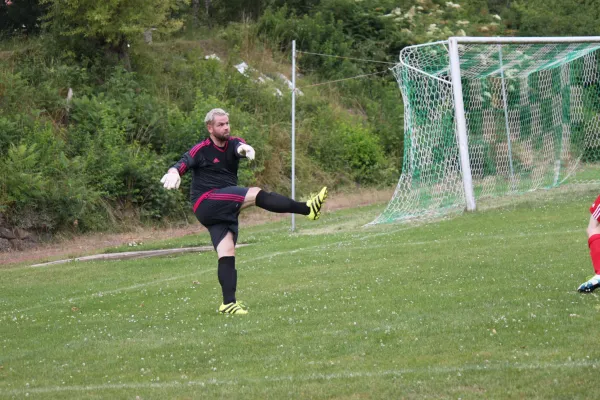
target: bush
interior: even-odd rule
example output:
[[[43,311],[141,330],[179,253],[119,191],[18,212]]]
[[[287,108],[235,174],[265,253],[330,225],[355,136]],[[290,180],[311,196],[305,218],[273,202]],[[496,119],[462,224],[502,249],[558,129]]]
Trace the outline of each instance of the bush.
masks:
[[[343,171],[351,181],[361,184],[374,184],[379,182],[383,175],[383,171],[388,168],[388,164],[377,138],[369,128],[359,122],[334,118],[330,111],[324,110],[322,118],[317,120],[323,122],[319,128],[319,132],[310,139],[313,146],[309,149],[325,169],[333,173],[339,173]]]
[[[161,43],[158,38],[151,46],[132,42],[131,59],[136,73],[103,61],[96,48],[85,55],[75,54],[60,46],[40,40],[14,52],[9,61],[0,59],[0,147],[0,207],[10,221],[18,226],[51,231],[73,228],[75,221],[81,231],[112,229],[132,223],[183,220],[191,216],[188,195],[191,174],[184,176],[181,191],[166,191],[159,182],[160,177],[184,152],[209,135],[202,120],[210,109],[219,107],[229,111],[233,136],[241,136],[257,150],[255,162],[241,162],[239,170],[239,185],[256,185],[289,194],[291,161],[289,88],[278,76],[282,66],[276,62],[266,43],[259,42],[254,33],[260,27],[246,23],[227,27],[216,41],[183,40]],[[384,85],[354,84],[349,82],[339,86],[340,92],[331,91],[328,99],[318,90],[309,90],[297,101],[296,186],[300,197],[319,185],[377,184],[385,180],[391,164],[384,156],[381,146],[394,147],[387,113],[394,108],[392,96],[380,94]],[[349,15],[336,13],[337,2],[332,1],[310,15],[295,17],[284,9],[271,12],[271,21],[264,19],[262,35],[278,35],[284,42],[298,34],[304,50],[353,56],[355,42],[340,15],[354,21],[361,6],[348,6]],[[341,77],[371,70],[347,60],[321,59],[305,55],[300,61],[302,68],[312,68],[326,76]],[[264,71],[254,70],[242,75],[233,67],[243,60]],[[370,43],[357,49],[375,55],[379,46]],[[204,59],[205,53],[219,52],[224,61]],[[368,118],[347,118],[348,113],[362,114],[366,110]],[[65,100],[69,88],[73,89],[74,97],[68,105]],[[360,22],[379,29],[371,17]],[[285,95],[274,95],[277,88]],[[371,115],[382,116],[371,121]]]
[[[19,141],[21,135],[21,131],[18,126],[16,122],[4,116],[0,116],[0,132],[2,132],[2,135],[0,135],[0,155],[5,156],[8,150],[10,144],[14,144],[13,145]]]
[[[0,176],[0,205],[10,224],[27,229],[54,231],[69,225],[86,215],[89,207],[97,205],[100,195],[88,185],[88,178],[79,159],[70,160],[65,155],[63,141],[58,138],[50,125],[39,125],[23,133],[23,138],[19,144],[11,144],[7,152],[7,156],[0,161],[2,172]]]

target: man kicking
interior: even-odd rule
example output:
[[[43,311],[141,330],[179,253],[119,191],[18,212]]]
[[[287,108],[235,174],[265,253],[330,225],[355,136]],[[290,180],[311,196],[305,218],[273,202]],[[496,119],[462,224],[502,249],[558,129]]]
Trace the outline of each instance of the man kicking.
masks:
[[[579,286],[578,291],[582,293],[590,293],[599,287],[600,287],[600,221],[599,223],[600,215],[600,195],[592,205],[590,209],[591,214],[587,229],[588,239],[588,244],[590,251],[590,255],[595,273],[595,275]]]
[[[255,150],[241,138],[230,136],[230,129],[228,113],[221,109],[217,108],[208,112],[204,121],[210,137],[197,144],[184,154],[178,162],[160,179],[166,189],[177,189],[181,181],[180,176],[191,170],[192,178],[190,197],[194,213],[200,223],[206,227],[210,234],[213,245],[218,255],[218,278],[222,289],[223,301],[218,310],[221,314],[247,314],[247,309],[236,300],[237,272],[235,265],[235,246],[238,235],[238,219],[240,211],[244,208],[255,205],[269,211],[279,213],[293,213],[306,215],[311,221],[319,218],[322,206],[327,196],[327,188],[323,187],[319,193],[311,197],[305,204],[273,192],[267,192],[257,187],[248,188],[237,186],[238,179],[237,175],[240,158],[255,159]]]

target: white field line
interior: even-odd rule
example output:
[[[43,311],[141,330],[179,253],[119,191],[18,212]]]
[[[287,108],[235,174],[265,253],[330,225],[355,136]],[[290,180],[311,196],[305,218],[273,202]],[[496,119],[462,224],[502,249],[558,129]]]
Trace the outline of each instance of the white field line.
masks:
[[[134,290],[157,284],[158,284],[175,280],[182,278],[187,278],[208,272],[213,271],[213,269],[208,270],[203,270],[195,272],[192,274],[180,275],[163,279],[150,281],[150,282],[136,284],[131,286],[105,291],[101,291],[77,297],[66,297],[60,300],[46,302],[42,304],[35,305],[28,308],[13,311],[12,313],[18,313],[33,310],[55,304],[73,303],[81,300],[93,297],[101,297],[112,294]]]
[[[283,382],[297,382],[328,381],[344,379],[354,379],[393,376],[400,377],[411,374],[453,374],[471,372],[493,372],[513,370],[520,371],[557,369],[598,368],[600,360],[584,360],[582,361],[572,361],[561,363],[530,363],[526,364],[516,363],[473,364],[456,367],[440,367],[436,366],[430,367],[398,369],[378,371],[351,371],[328,374],[288,375],[284,376],[267,376],[260,378],[245,378],[234,380],[220,380],[216,379],[184,381],[133,383],[61,386],[31,387],[19,389],[0,391],[0,395],[13,396],[19,395],[67,392],[101,392],[110,390],[133,389],[160,389],[213,386],[227,386]]]
[[[135,290],[141,289],[146,287],[180,279],[194,277],[206,273],[215,271],[215,268],[208,268],[210,269],[199,270],[193,273],[182,275],[178,275],[171,277],[158,280],[154,280],[129,286],[106,291],[101,291],[77,297],[65,297],[59,300],[51,301],[40,304],[19,310],[15,310],[10,313],[14,314],[29,311],[36,309],[46,307],[55,304],[73,303],[82,300],[95,297],[103,297],[104,295],[108,295]],[[238,265],[253,262],[261,259],[279,256],[279,255],[290,254],[308,249],[314,247],[323,246],[321,245],[301,249],[297,249],[281,252],[271,253],[267,255],[256,257],[251,260],[245,260],[237,263]]]
[[[11,311],[13,313],[18,313],[32,310],[48,306],[54,304],[61,304],[67,302],[72,302],[94,297],[101,297],[107,295],[139,289],[150,286],[179,279],[186,278],[214,271],[214,267],[209,269],[201,270],[190,274],[180,275],[158,280],[155,280],[126,287],[118,288],[108,291],[101,291],[77,297],[65,297],[59,300],[47,302],[23,309]],[[282,255],[291,254],[317,248],[326,248],[333,245],[344,243],[349,243],[358,240],[365,240],[365,235],[359,238],[355,238],[348,240],[329,243],[324,245],[322,244],[301,248],[272,253],[256,257],[250,260],[242,260],[237,262],[238,265],[251,263],[262,259],[276,257]],[[407,228],[400,228],[400,229],[373,234],[369,236],[388,235]],[[53,264],[47,267],[54,267]]]
[[[214,268],[202,270],[189,274],[179,275],[159,280],[155,280],[126,287],[106,291],[102,291],[82,296],[65,298],[58,300],[36,305],[23,309],[11,311],[11,314],[29,311],[55,304],[63,304],[66,302],[70,303],[92,297],[100,297],[107,295],[135,290],[162,283],[195,276],[209,272],[213,272]],[[410,228],[400,228],[394,230],[376,233],[369,233],[357,238],[353,238],[345,240],[284,251],[272,253],[256,257],[250,260],[242,260],[236,263],[239,265],[253,263],[262,259],[276,257],[282,255],[292,254],[309,250],[322,249],[328,249],[333,246],[366,240],[375,237],[389,235]],[[448,242],[463,242],[470,239],[497,239],[517,237],[543,236],[548,235],[570,233],[582,233],[584,229],[576,229],[574,230],[567,230],[547,232],[518,233],[507,235],[488,235],[460,237],[449,239],[434,239],[429,241],[409,242],[405,242],[401,245],[417,245],[436,244]],[[372,246],[365,246],[364,248],[377,247],[377,245]]]

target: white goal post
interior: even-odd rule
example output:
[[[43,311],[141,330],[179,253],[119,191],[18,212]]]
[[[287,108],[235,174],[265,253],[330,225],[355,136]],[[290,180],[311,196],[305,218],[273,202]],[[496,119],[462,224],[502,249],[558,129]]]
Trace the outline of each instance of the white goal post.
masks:
[[[389,222],[444,215],[451,212],[473,211],[479,198],[512,195],[560,185],[583,165],[600,161],[600,37],[452,37],[447,40],[407,47],[400,51],[400,61],[393,69],[403,96],[404,108],[404,149],[401,175],[393,197],[385,211],[373,223]]]

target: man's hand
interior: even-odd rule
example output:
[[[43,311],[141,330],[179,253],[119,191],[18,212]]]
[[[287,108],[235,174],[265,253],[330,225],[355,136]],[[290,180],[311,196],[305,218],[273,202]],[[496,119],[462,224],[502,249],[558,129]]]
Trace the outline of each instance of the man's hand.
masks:
[[[181,181],[181,179],[178,172],[169,172],[163,176],[161,180],[161,184],[162,182],[167,190],[174,189],[178,189],[180,185]]]
[[[237,152],[241,155],[245,155],[246,159],[253,160],[255,157],[255,151],[250,145],[246,144],[241,144],[238,148]]]

